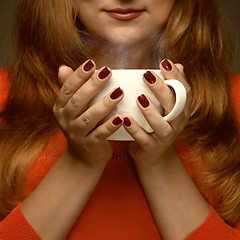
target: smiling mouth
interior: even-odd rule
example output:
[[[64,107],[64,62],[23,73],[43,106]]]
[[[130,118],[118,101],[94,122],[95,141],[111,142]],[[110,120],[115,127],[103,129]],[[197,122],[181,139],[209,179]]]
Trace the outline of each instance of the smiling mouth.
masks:
[[[145,11],[144,9],[126,8],[114,8],[116,9],[105,10],[106,13],[111,17],[115,19],[123,21],[127,21],[132,20],[138,17],[144,13]]]

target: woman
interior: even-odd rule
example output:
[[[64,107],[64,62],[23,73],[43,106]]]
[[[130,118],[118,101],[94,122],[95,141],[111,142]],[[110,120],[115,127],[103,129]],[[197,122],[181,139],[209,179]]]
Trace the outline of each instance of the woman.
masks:
[[[188,239],[239,239],[240,185],[238,113],[240,81],[238,75],[229,75],[233,58],[231,46],[221,26],[217,8],[217,1],[194,0],[113,0],[90,0],[40,1],[20,0],[17,19],[18,53],[14,67],[1,72],[1,118],[0,155],[1,189],[0,210],[1,214],[0,239]],[[88,109],[88,103],[111,77],[111,68],[155,68],[159,66],[166,79],[175,78],[184,84],[188,93],[187,104],[182,114],[170,123],[166,122],[144,94],[138,97],[137,104],[154,130],[154,134],[148,134],[140,128],[131,116],[115,116],[101,125],[97,123],[123,99],[124,92],[116,88],[102,100]],[[172,91],[151,71],[147,71],[143,79],[163,106],[166,113],[171,110],[174,102]],[[135,140],[130,143],[105,140],[122,125]]]

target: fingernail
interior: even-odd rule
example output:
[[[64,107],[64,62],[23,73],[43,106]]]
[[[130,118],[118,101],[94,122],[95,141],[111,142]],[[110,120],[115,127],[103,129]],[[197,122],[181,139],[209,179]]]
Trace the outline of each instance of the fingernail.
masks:
[[[156,79],[154,75],[149,71],[147,71],[144,75],[145,79],[151,84],[154,84],[156,81]]]
[[[110,97],[113,101],[114,100],[118,98],[123,94],[123,91],[119,86],[115,91],[111,93]]]
[[[162,67],[167,71],[170,72],[172,70],[172,66],[170,62],[166,59],[164,59],[161,63]]]
[[[107,77],[110,73],[109,69],[106,67],[105,68],[101,70],[101,71],[98,75],[99,79],[103,79]]]
[[[129,118],[127,117],[125,117],[124,120],[124,124],[128,127],[132,126],[131,125],[131,122]]]
[[[83,70],[86,72],[90,71],[94,66],[93,62],[90,60],[84,65]]]
[[[147,108],[150,104],[148,100],[144,94],[143,94],[139,96],[138,99],[138,100],[142,106],[142,107]]]
[[[112,122],[113,124],[117,126],[118,125],[121,123],[122,123],[122,119],[120,117],[116,117]]]

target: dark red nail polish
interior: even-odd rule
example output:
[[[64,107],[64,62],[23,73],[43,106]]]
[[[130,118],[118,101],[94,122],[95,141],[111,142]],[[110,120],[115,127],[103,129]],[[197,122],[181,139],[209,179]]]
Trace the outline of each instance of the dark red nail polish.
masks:
[[[118,98],[123,94],[123,91],[120,87],[118,88],[113,92],[111,93],[110,97],[113,101],[114,100]]]
[[[151,84],[154,84],[156,81],[156,77],[149,71],[148,71],[144,74],[144,78]]]
[[[87,72],[91,70],[94,66],[93,62],[90,60],[84,65],[83,70]]]
[[[129,118],[127,117],[125,117],[124,120],[124,124],[128,127],[132,126],[131,125],[131,122]]]
[[[144,94],[143,94],[139,96],[138,99],[138,100],[142,106],[142,107],[147,108],[150,104],[148,100]]]
[[[118,125],[121,123],[122,123],[122,119],[120,117],[116,117],[112,122],[113,124],[117,126]]]
[[[170,72],[172,70],[172,66],[170,62],[166,59],[164,59],[161,63],[162,67],[167,71]]]
[[[105,68],[101,70],[101,71],[98,75],[99,79],[103,79],[107,77],[110,73],[109,69],[106,67]]]

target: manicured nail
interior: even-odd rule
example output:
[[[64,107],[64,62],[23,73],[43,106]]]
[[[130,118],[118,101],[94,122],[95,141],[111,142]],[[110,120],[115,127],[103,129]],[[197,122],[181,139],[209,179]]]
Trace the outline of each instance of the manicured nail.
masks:
[[[145,78],[150,84],[154,84],[156,81],[156,77],[149,71],[147,71],[144,75]]]
[[[88,61],[86,61],[88,62],[84,65],[83,70],[86,72],[90,71],[94,66],[93,62],[90,60]]]
[[[101,71],[98,75],[99,79],[103,79],[107,77],[110,73],[109,69],[106,67],[105,68],[101,70]]]
[[[124,124],[128,127],[132,126],[131,125],[131,122],[129,118],[127,117],[125,117],[124,120]]]
[[[167,71],[170,72],[172,70],[172,66],[170,62],[166,59],[164,59],[161,63],[162,67]]]
[[[138,99],[138,100],[142,106],[142,107],[147,108],[150,104],[148,100],[144,94],[143,94],[139,96]]]
[[[120,117],[116,117],[112,122],[115,126],[120,125],[118,124],[122,123],[122,119]]]
[[[110,97],[113,101],[114,100],[118,98],[123,94],[123,91],[119,86],[115,91],[111,93]]]

